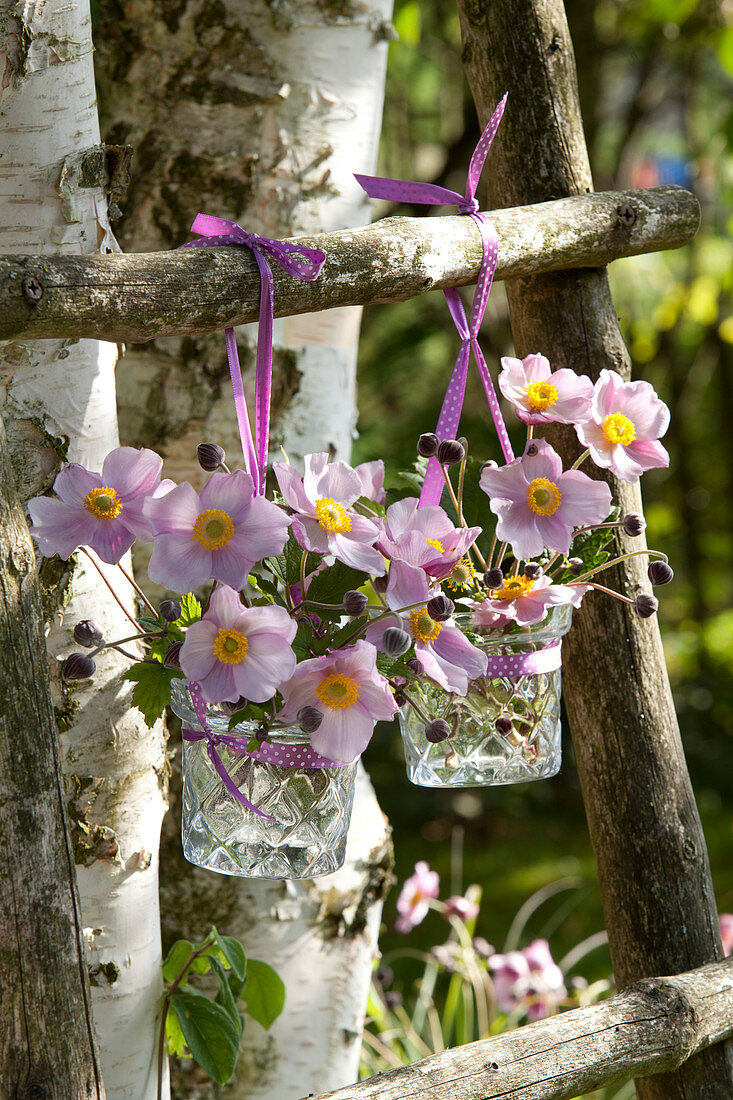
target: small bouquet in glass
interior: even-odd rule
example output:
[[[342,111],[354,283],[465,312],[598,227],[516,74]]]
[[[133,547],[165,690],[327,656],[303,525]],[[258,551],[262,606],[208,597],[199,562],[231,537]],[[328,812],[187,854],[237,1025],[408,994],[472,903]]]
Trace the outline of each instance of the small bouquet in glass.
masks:
[[[553,774],[558,767],[560,637],[597,574],[613,562],[604,547],[617,526],[637,535],[645,526],[640,516],[614,516],[608,486],[576,468],[588,456],[628,480],[668,459],[659,441],[669,415],[647,382],[626,383],[607,370],[596,385],[568,370],[552,372],[546,358],[504,359],[500,387],[529,428],[523,455],[501,467],[469,458],[464,443],[422,435],[416,477],[438,467],[447,491],[446,509],[411,495],[386,497],[381,460],[352,467],[323,453],[307,455],[302,474],[286,461],[272,465],[277,491],[267,499],[263,477],[228,468],[221,447],[201,443],[198,462],[211,475],[202,489],[161,479],[162,461],[153,451],[120,447],[108,455],[99,474],[70,463],[56,476],[55,496],[31,500],[32,533],[43,554],[67,557],[80,548],[94,561],[121,566],[136,537],[153,543],[148,575],[175,594],[155,608],[138,588],[143,611],[128,638],[108,640],[90,620],[77,624],[73,637],[86,651],[67,656],[62,671],[66,681],[93,676],[95,655],[109,645],[122,650],[133,662],[122,676],[134,682],[133,700],[152,726],[169,703],[182,719],[184,744],[184,852],[192,862],[224,873],[266,877],[311,877],[335,870],[343,861],[356,765],[378,723],[399,712],[411,780],[426,786],[511,782]],[[571,470],[563,471],[559,455],[533,431],[551,420],[574,424],[587,450]],[[653,614],[657,601],[646,593],[632,602],[638,615]],[[649,566],[654,584],[672,578],[665,561]]]

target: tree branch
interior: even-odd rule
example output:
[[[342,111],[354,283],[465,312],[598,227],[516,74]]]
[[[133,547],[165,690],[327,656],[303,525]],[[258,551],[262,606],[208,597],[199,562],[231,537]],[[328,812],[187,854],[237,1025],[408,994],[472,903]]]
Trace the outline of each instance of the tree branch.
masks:
[[[164,336],[206,333],[257,319],[260,289],[258,270],[251,251],[241,247],[213,247],[127,255],[30,257],[0,256],[0,339],[66,337],[141,342]],[[296,281],[274,262],[275,312],[279,316],[318,311],[337,306],[362,305],[406,300],[427,291],[475,282],[481,261],[480,235],[472,220],[464,216],[389,218],[365,227],[293,239],[302,244],[327,251],[327,261],[317,282]],[[693,237],[700,221],[697,199],[683,188],[667,186],[647,190],[589,193],[490,213],[499,237],[498,280],[562,269],[602,266],[620,257],[680,247]]]

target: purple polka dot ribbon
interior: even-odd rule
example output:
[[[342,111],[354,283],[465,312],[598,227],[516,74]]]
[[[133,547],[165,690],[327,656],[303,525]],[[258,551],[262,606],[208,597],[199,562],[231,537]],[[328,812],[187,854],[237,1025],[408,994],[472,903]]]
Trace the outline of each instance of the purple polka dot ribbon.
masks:
[[[526,675],[535,675],[555,671],[561,667],[561,640],[558,639],[546,647],[530,653],[514,653],[503,655],[492,655],[488,656],[487,678],[504,676],[515,677]]]
[[[507,98],[506,93],[492,115],[471,157],[464,196],[437,185],[361,175],[354,176],[369,197],[423,204],[456,205],[459,213],[471,216],[481,232],[483,256],[469,322],[457,289],[451,288],[444,292],[452,318],[463,341],[447,389],[435,432],[441,440],[457,436],[464,398],[470,354],[473,352],[505,460],[510,463],[514,456],[493,383],[478,342],[478,336],[497,264],[498,246],[496,231],[486,215],[479,213],[475,192],[492,142],[502,118]],[[420,506],[439,504],[444,486],[444,479],[438,460],[431,457],[420,497]]]
[[[183,739],[189,742],[206,741],[208,754],[212,764],[229,793],[239,802],[257,815],[268,820],[274,820],[251,803],[236,785],[227,770],[217,751],[217,746],[221,744],[229,751],[247,755],[256,761],[288,768],[311,769],[345,767],[353,762],[336,761],[320,756],[310,746],[265,742],[257,752],[248,750],[249,737],[214,733],[208,727],[205,704],[200,685],[196,682],[189,682],[189,691],[200,726],[198,730],[187,727],[182,728]]]
[[[235,222],[198,213],[191,227],[192,231],[201,235],[202,239],[188,242],[180,247],[229,246],[244,246],[250,248],[258,265],[261,285],[255,383],[255,447],[250,426],[234,331],[230,326],[225,331],[227,355],[245,467],[252,477],[257,495],[264,495],[269,445],[272,363],[272,343],[274,312],[274,282],[268,259],[277,261],[287,273],[301,280],[314,281],[319,275],[326,258],[324,251],[303,247],[292,242],[272,239],[246,232]]]

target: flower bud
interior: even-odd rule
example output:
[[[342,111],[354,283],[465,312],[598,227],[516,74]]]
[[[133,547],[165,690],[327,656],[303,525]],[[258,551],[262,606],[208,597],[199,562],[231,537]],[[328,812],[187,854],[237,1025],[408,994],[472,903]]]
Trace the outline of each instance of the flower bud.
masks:
[[[634,610],[639,617],[644,618],[651,617],[658,609],[658,600],[652,594],[642,593],[635,598],[634,605]]]
[[[363,614],[367,606],[368,600],[366,595],[356,590],[349,590],[344,594],[343,601],[343,607],[346,613],[353,618]]]
[[[529,579],[534,580],[542,575],[542,568],[539,563],[530,561],[525,563],[523,571],[524,576]]]
[[[62,666],[61,675],[64,680],[83,680],[91,678],[95,672],[96,666],[92,658],[85,654],[81,653],[72,653],[64,662]]]
[[[536,456],[540,452],[536,443],[532,442],[526,448],[524,454],[526,456],[532,457]]]
[[[171,669],[180,669],[180,652],[184,643],[177,641],[171,644],[164,655],[163,662],[164,667]]]
[[[479,473],[482,474],[486,470],[491,470],[498,469],[498,463],[493,460],[488,460],[481,464]]]
[[[380,576],[372,577],[371,584],[376,593],[382,594],[386,592],[388,585],[388,576]]]
[[[303,706],[297,713],[297,721],[302,731],[309,734],[315,732],[320,726],[324,717],[323,712],[312,706]]]
[[[218,704],[219,708],[228,718],[245,708],[248,703],[247,697],[241,696],[234,700],[223,701]]]
[[[421,674],[422,670],[420,663],[416,658],[409,658],[405,663],[406,667],[410,669],[414,674],[418,676]]]
[[[504,582],[504,575],[501,569],[496,567],[486,571],[483,576],[484,582],[489,589],[494,590],[502,587]]]
[[[465,456],[465,450],[462,444],[457,440],[452,439],[443,441],[438,445],[437,455],[438,461],[445,466],[450,466],[455,465],[461,462]]]
[[[219,469],[226,457],[224,449],[217,444],[209,442],[198,444],[197,451],[197,456],[200,467],[208,472],[213,472]]]
[[[394,979],[394,972],[390,967],[382,963],[374,972],[374,979],[384,988],[385,988],[391,985]]]
[[[656,586],[664,585],[670,583],[674,577],[674,572],[667,562],[660,560],[653,560],[648,567],[648,576],[652,584]]]
[[[86,648],[91,648],[102,644],[104,640],[102,629],[96,622],[90,619],[86,619],[78,622],[75,626],[73,632],[73,636],[75,641]]]
[[[385,993],[385,1001],[387,1008],[394,1010],[402,1005],[403,997],[401,993],[397,990],[390,990]]]
[[[412,638],[408,633],[400,628],[394,627],[389,627],[384,632],[382,636],[382,647],[384,651],[389,657],[396,658],[402,655],[408,651],[412,643]]]
[[[159,616],[168,622],[175,622],[180,618],[181,612],[181,604],[179,600],[165,599],[159,605]]]
[[[427,612],[431,619],[436,622],[443,622],[450,618],[455,609],[455,604],[451,599],[443,595],[438,595],[427,602]]]
[[[506,736],[513,731],[514,725],[512,720],[505,716],[501,716],[495,720],[495,728],[497,732],[503,736]]]
[[[574,557],[567,560],[566,565],[572,576],[580,576],[584,570],[584,564],[581,558],[577,557]]]
[[[635,537],[639,536],[646,529],[646,522],[643,515],[640,513],[631,512],[624,516],[621,522],[621,526],[623,530],[628,536]]]
[[[444,719],[436,719],[425,726],[425,735],[428,741],[432,743],[438,743],[444,741],[449,737],[451,732],[449,724]]]
[[[440,441],[435,433],[424,433],[420,435],[417,444],[417,451],[420,456],[429,458],[436,455]]]
[[[394,693],[394,700],[397,706],[400,707],[404,706],[407,700],[405,695],[403,691],[399,691]]]

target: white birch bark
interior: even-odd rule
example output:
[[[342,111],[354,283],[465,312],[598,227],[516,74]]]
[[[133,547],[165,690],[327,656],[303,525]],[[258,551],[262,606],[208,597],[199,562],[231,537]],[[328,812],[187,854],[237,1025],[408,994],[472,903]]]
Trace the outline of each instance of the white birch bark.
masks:
[[[353,226],[369,221],[369,206],[352,173],[375,171],[392,0],[344,3],[339,0],[225,0],[224,5],[208,5],[202,0],[140,0],[133,19],[128,8],[111,6],[97,34],[103,125],[108,140],[131,143],[136,150],[120,239],[129,251],[170,247],[188,239],[190,224],[198,210],[237,221],[247,229],[274,237]],[[163,919],[166,938],[202,936],[213,919],[224,932],[241,937],[251,955],[271,962],[288,988],[285,1012],[268,1034],[249,1021],[234,1081],[223,1090],[208,1089],[198,1074],[177,1066],[174,1085],[181,1096],[289,1100],[356,1080],[364,1009],[390,856],[385,823],[366,775],[361,777],[344,870],[325,879],[296,884],[235,881],[182,867],[179,841],[164,828]],[[219,441],[235,461],[239,451],[222,335],[136,346],[129,351],[119,401],[123,436],[139,444],[165,432],[168,475],[197,480],[190,461],[201,438]],[[351,308],[275,322],[273,455],[282,442],[293,462],[311,451],[327,450],[348,461],[355,427],[355,378],[360,309]],[[251,382],[255,325],[238,331],[242,363]],[[194,366],[185,379],[175,366],[182,360]]]
[[[161,986],[161,955],[157,892],[158,841],[165,804],[165,759],[162,727],[150,733],[129,702],[129,686],[117,682],[124,660],[108,651],[99,662],[93,685],[61,687],[56,659],[77,648],[70,633],[80,618],[95,618],[113,638],[129,633],[126,620],[90,565],[79,565],[55,576],[55,612],[48,643],[69,795],[82,914],[91,948],[94,1014],[108,1099],[147,1100],[155,1096],[154,1036]],[[59,0],[3,0],[0,4],[2,145],[0,153],[0,250],[32,254],[62,251],[77,253],[117,248],[107,222],[104,163],[97,118],[88,3]],[[95,341],[17,341],[0,347],[0,392],[18,484],[24,499],[47,488],[62,457],[99,470],[104,455],[118,443],[114,375],[117,347]],[[132,591],[115,579],[114,585],[128,606],[133,606]]]

